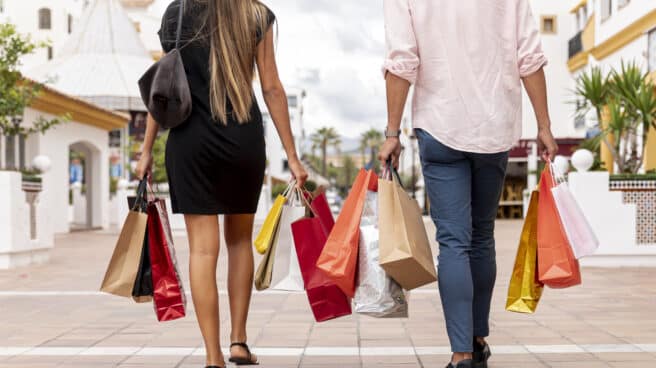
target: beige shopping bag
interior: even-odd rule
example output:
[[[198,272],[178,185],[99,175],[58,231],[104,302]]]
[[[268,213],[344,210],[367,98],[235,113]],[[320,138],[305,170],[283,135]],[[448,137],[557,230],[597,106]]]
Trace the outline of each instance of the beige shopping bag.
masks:
[[[433,257],[423,219],[421,211],[416,201],[409,196],[401,186],[397,175],[391,180],[381,178],[378,185],[379,197],[380,265],[386,272],[390,276],[406,290],[411,290],[433,282],[437,280],[436,268],[433,261]]]
[[[129,212],[124,224],[101,286],[101,291],[123,297],[131,298],[139,268],[144,240],[148,216],[144,213],[133,210]]]
[[[256,290],[260,291],[268,289],[271,285],[272,276],[273,272],[273,264],[275,259],[274,255],[276,250],[276,242],[273,242],[267,249],[256,271],[254,278],[254,283]],[[277,232],[278,225],[276,223],[276,228],[274,229],[274,233]]]

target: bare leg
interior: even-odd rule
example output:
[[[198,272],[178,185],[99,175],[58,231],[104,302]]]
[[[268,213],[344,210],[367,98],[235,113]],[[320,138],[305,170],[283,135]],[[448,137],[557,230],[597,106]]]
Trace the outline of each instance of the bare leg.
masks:
[[[206,352],[206,364],[224,367],[225,363],[220,346],[220,327],[218,297],[216,277],[216,271],[219,252],[219,225],[217,216],[185,215],[185,219],[190,246],[190,277],[192,297],[199,326],[204,340]]]
[[[247,334],[246,327],[252,291],[254,267],[252,238],[254,215],[226,215],[224,223],[225,236],[228,252],[228,289],[231,314],[231,342],[247,343]],[[236,346],[231,348],[231,356],[237,358],[247,358],[248,354],[244,348]],[[254,354],[251,361],[256,362],[258,358]]]

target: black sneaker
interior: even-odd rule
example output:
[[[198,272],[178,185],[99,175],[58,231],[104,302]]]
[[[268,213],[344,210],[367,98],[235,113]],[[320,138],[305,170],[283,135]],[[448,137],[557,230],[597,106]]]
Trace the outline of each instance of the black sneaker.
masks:
[[[473,356],[472,363],[472,368],[487,368],[488,366],[487,362],[491,356],[491,351],[489,346],[487,343],[481,344],[475,339],[473,344],[474,350],[472,356]]]
[[[469,359],[465,360],[460,361],[455,367],[452,363],[448,363],[450,364],[445,368],[474,368],[473,361]]]

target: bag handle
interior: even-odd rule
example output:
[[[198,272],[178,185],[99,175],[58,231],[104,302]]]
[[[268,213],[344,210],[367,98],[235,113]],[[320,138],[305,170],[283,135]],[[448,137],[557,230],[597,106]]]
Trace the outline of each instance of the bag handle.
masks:
[[[183,15],[184,15],[185,7],[186,0],[180,0],[181,3],[180,6],[178,18],[176,34],[175,49],[179,49],[180,42],[181,38],[182,29]]]
[[[381,178],[390,180],[395,181],[397,181],[399,185],[402,189],[404,189],[402,181],[398,172],[394,166],[393,167],[391,158],[388,158],[386,162],[385,167],[381,175]]]
[[[556,186],[557,185],[562,184],[567,182],[566,177],[565,179],[564,173],[563,175],[549,158],[548,163],[552,178]]]
[[[144,176],[139,183],[136,194],[136,199],[131,211],[138,212],[144,212],[146,197],[146,193],[148,186],[149,188],[148,181],[148,176]]]
[[[319,216],[318,214],[312,206],[305,194],[310,192],[306,191],[308,190],[296,188],[298,192],[298,194],[301,198],[301,200],[305,205],[312,213],[315,218],[318,218]]]

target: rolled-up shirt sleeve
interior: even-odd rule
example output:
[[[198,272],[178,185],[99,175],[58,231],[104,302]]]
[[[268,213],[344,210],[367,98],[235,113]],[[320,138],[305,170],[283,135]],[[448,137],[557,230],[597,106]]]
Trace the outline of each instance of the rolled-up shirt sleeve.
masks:
[[[388,72],[409,81],[413,85],[416,81],[420,62],[417,43],[413,26],[411,10],[409,0],[384,0],[384,8],[387,54],[383,69],[384,76]]]
[[[546,65],[548,62],[543,50],[540,35],[528,0],[518,0],[517,14],[518,63],[519,73],[521,77],[526,77],[536,72]]]

